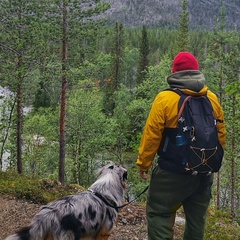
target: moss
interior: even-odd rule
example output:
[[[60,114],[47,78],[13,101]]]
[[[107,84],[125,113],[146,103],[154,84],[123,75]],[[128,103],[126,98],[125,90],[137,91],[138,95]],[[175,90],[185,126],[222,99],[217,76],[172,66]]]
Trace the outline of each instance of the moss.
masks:
[[[0,194],[9,194],[14,196],[19,199],[24,199],[30,202],[41,204],[45,204],[49,202],[59,198],[63,196],[74,194],[80,192],[84,190],[81,186],[77,185],[61,185],[57,180],[43,179],[30,178],[26,176],[17,174],[14,172],[9,171],[7,172],[0,172]]]
[[[230,214],[222,211],[218,211],[212,210],[210,209],[208,213],[206,231],[205,235],[205,239],[217,240],[222,239],[227,240],[231,240],[240,239],[240,227],[234,218],[232,218]]]

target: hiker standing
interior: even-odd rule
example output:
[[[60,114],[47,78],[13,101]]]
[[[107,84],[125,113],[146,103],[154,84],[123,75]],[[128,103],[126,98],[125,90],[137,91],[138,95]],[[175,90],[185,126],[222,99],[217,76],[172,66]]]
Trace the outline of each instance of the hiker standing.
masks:
[[[184,235],[184,240],[202,240],[204,236],[206,213],[211,197],[211,188],[213,181],[213,172],[217,172],[221,165],[226,139],[226,133],[224,121],[224,114],[216,95],[210,91],[206,85],[204,76],[199,70],[198,60],[188,52],[180,52],[174,59],[172,67],[172,74],[168,76],[167,81],[171,89],[159,93],[156,97],[154,101],[145,126],[140,145],[137,162],[140,172],[140,177],[146,181],[148,171],[152,165],[156,154],[158,154],[158,163],[151,173],[150,185],[148,191],[146,213],[147,213],[148,235],[148,240],[162,240],[173,239],[173,228],[175,221],[176,212],[182,205],[185,213],[186,221]],[[187,106],[194,108],[194,104],[197,105],[196,110],[191,110],[187,111],[190,115],[195,111],[197,112],[197,116],[191,116],[195,122],[200,118],[206,117],[204,104],[212,111],[209,115],[210,122],[205,120],[200,120],[200,130],[192,123],[187,122],[187,115],[179,116],[179,109],[188,95],[189,96]],[[212,147],[199,147],[198,144],[211,144],[212,141],[216,144]],[[190,126],[180,127],[180,122],[186,122]],[[183,97],[182,103],[178,102]],[[207,139],[209,135],[211,140]]]

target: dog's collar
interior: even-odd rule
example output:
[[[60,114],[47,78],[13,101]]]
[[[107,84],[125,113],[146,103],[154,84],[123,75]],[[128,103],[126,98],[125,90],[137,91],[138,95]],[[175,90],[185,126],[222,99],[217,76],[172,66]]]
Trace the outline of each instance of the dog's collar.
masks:
[[[113,208],[118,212],[120,208],[122,208],[130,204],[136,200],[138,198],[144,193],[146,192],[149,187],[149,184],[141,193],[137,195],[137,197],[129,202],[124,204],[120,206],[118,206],[116,202],[108,198],[106,198],[99,193],[92,190],[93,189],[88,188],[88,191],[92,193],[102,200],[105,204]]]
[[[92,190],[93,189],[88,188],[88,191],[92,193],[103,201],[106,205],[111,207],[114,208],[118,213],[119,208],[116,202],[115,201],[104,196],[99,193]]]

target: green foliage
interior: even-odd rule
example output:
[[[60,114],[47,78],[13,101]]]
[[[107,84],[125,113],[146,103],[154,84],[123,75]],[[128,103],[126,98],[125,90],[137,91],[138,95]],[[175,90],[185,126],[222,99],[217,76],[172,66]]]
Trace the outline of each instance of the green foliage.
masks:
[[[102,94],[99,87],[89,80],[89,81],[80,82],[78,86],[69,93],[67,115],[67,145],[66,145],[68,154],[69,162],[72,162],[70,171],[67,171],[68,178],[83,185],[88,185],[93,179],[92,173],[100,162],[96,163],[96,155],[100,152],[104,152],[103,150],[105,143],[105,132],[108,131],[106,124],[106,120],[105,116],[102,112]]]
[[[154,99],[159,92],[160,91],[165,89],[169,86],[168,85],[166,81],[166,77],[170,74],[171,65],[172,61],[170,60],[168,55],[165,55],[161,60],[159,64],[155,66],[151,66],[149,67],[149,71],[145,81],[137,87],[136,92],[137,99],[138,98],[143,98],[151,104]]]
[[[126,47],[124,51],[125,53],[123,59],[123,70],[125,73],[122,79],[122,84],[123,84],[130,89],[131,93],[132,91],[133,93],[136,86],[136,73],[137,75],[136,63],[138,62],[139,56],[139,49]]]
[[[135,161],[142,131],[152,103],[158,92],[169,87],[165,79],[171,72],[172,60],[177,51],[190,49],[198,59],[209,89],[217,94],[224,107],[228,138],[227,147],[221,175],[221,207],[229,211],[232,204],[239,217],[239,154],[239,91],[239,60],[240,38],[239,31],[226,31],[226,10],[222,7],[216,22],[216,26],[212,32],[200,30],[189,31],[188,24],[189,19],[187,1],[181,1],[183,11],[179,19],[179,31],[160,27],[147,29],[147,40],[143,27],[127,28],[120,24],[113,26],[104,26],[105,20],[94,21],[96,15],[108,8],[109,4],[98,1],[80,1],[69,0],[68,17],[68,63],[65,71],[68,81],[66,143],[66,174],[67,182],[77,182],[86,186],[94,179],[93,172],[97,167],[110,160],[121,162],[129,166],[131,191],[134,196],[142,190],[144,184],[138,177]],[[61,90],[60,78],[61,74],[61,57],[62,51],[61,40],[62,18],[60,8],[62,1],[58,0],[28,1],[18,1],[0,1],[0,16],[1,20],[0,31],[0,83],[8,87],[15,93],[20,82],[23,92],[22,105],[34,105],[34,111],[23,118],[23,159],[24,173],[30,176],[57,178],[59,147],[59,105]],[[11,112],[14,100],[10,102],[5,102],[0,106],[3,113],[1,117],[0,134],[1,143],[8,139],[1,147],[1,152],[9,152],[10,169],[16,166],[16,112]],[[141,84],[136,85],[138,68],[143,52],[149,56],[148,68]],[[90,8],[81,8],[87,2]],[[16,17],[21,10],[22,19]],[[190,9],[194,3],[190,2]]]
[[[119,88],[122,82],[122,78],[123,74],[122,70],[123,66],[124,46],[124,28],[122,23],[118,24],[117,22],[114,29],[112,49],[111,53],[113,57],[112,58],[112,65],[110,79],[104,90],[104,110],[105,114],[110,116],[113,115],[114,110],[115,106],[114,94]]]
[[[14,117],[14,110],[16,102],[15,103],[14,96],[12,95],[9,96],[4,98],[5,97],[1,97],[0,100],[0,168],[2,169],[3,166],[4,154],[8,153],[7,152],[7,146],[10,144],[9,137],[13,131],[12,121],[11,121]],[[5,165],[4,168],[6,167]]]
[[[114,93],[115,105],[114,113],[113,115],[113,119],[115,122],[115,126],[112,130],[111,137],[116,140],[114,141],[112,146],[114,146],[114,153],[117,158],[118,162],[122,163],[123,159],[123,153],[125,152],[129,145],[129,140],[131,137],[131,129],[129,128],[130,124],[130,116],[128,115],[127,108],[131,102],[132,98],[132,96],[128,88],[121,84],[119,90]]]
[[[149,62],[148,55],[150,50],[149,48],[149,44],[147,31],[147,27],[145,26],[143,26],[142,31],[141,43],[140,48],[140,56],[138,68],[137,77],[137,84],[143,83],[142,82],[145,78],[146,80],[146,74],[147,76]]]
[[[212,213],[210,209],[208,216],[207,217],[207,222],[205,234],[205,238],[203,239],[210,240],[217,240],[221,239],[228,240],[232,240],[239,239],[240,237],[240,227],[232,217],[228,213],[220,211],[213,211]]]
[[[216,19],[216,25],[210,39],[211,44],[209,44],[208,55],[204,71],[206,74],[206,78],[211,81],[211,84],[207,83],[217,94],[225,112],[225,118],[227,134],[227,141],[223,166],[221,173],[221,189],[219,190],[221,194],[221,207],[231,212],[232,216],[239,215],[239,201],[237,196],[239,195],[239,189],[236,187],[238,180],[239,171],[237,167],[239,163],[238,150],[239,152],[239,135],[236,133],[239,132],[238,120],[239,114],[239,109],[237,105],[239,101],[238,91],[239,87],[239,33],[232,31],[227,31],[226,28],[227,23],[225,10],[223,6],[219,13],[219,18]]]
[[[61,185],[57,180],[44,179],[30,178],[26,176],[22,175],[18,175],[14,172],[9,171],[7,172],[0,172],[0,194],[12,195],[19,199],[24,199],[28,201],[40,204],[45,204],[49,202],[57,199],[64,196],[77,193],[76,192],[84,190],[83,188],[77,185]]]
[[[146,202],[147,196],[147,191],[143,193],[142,193],[149,184],[149,179],[145,181],[144,181],[140,178],[138,169],[133,164],[129,164],[127,170],[128,168],[128,186],[127,190],[126,195],[127,200],[130,201],[134,199],[136,199],[137,202],[142,203]]]
[[[41,176],[43,177],[52,176],[56,177],[56,172],[58,164],[58,123],[59,111],[49,108],[40,108],[36,111],[35,111],[28,116],[25,121],[23,138],[24,140],[23,159],[25,172],[32,176]]]
[[[91,60],[93,61],[85,60],[84,60],[80,66],[71,69],[71,75],[70,73],[69,77],[71,80],[69,86],[70,84],[70,89],[75,87],[75,86],[80,84],[84,85],[86,79],[92,79],[92,82],[88,84],[91,87],[100,87],[101,91],[104,91],[105,86],[107,85],[110,79],[110,73],[112,58],[111,54],[105,54],[102,52],[95,56],[95,58]]]
[[[130,140],[130,145],[132,149],[136,150],[138,147],[140,140],[140,134],[142,133],[144,125],[148,115],[148,111],[150,107],[150,106],[149,102],[144,99],[135,99],[130,102],[130,103],[126,108],[130,121],[129,126],[129,133],[131,137],[129,140]]]
[[[219,91],[219,71],[216,67],[214,58],[210,53],[207,58],[205,60],[204,64],[205,66],[203,70],[202,70],[205,76],[206,80],[206,84],[209,88],[209,89],[215,93],[218,93]]]
[[[176,53],[180,52],[181,51],[189,51],[190,44],[189,39],[189,19],[188,4],[188,0],[182,0],[181,3],[182,8],[182,12],[180,15],[179,19],[178,34],[176,43],[177,47],[177,49]]]

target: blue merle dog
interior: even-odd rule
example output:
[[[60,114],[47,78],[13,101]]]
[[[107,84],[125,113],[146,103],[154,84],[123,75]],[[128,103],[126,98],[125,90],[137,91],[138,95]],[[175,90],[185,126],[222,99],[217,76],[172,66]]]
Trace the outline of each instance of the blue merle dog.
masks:
[[[29,226],[22,229],[15,234],[8,237],[4,240],[88,240],[107,240],[114,225],[118,213],[118,209],[124,197],[126,185],[125,181],[127,177],[127,170],[121,166],[113,164],[110,164],[99,170],[99,174],[97,180],[90,186],[88,190],[74,195],[67,196],[41,207],[40,211],[35,216],[32,220]]]

